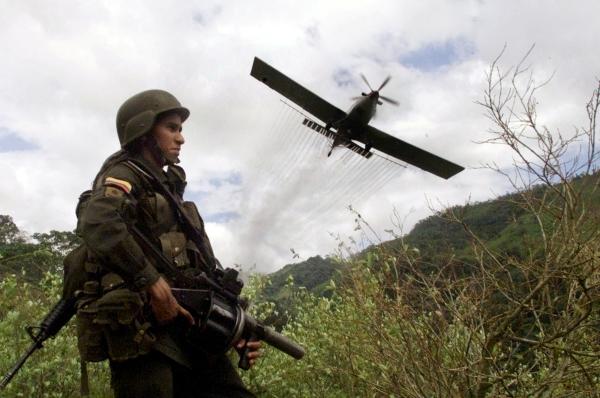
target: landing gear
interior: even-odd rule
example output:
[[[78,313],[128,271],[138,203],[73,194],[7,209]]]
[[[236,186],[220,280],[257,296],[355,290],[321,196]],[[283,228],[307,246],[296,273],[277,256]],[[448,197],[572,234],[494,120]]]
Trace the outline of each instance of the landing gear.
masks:
[[[366,143],[365,148],[365,149],[367,152],[370,151],[371,147],[372,149],[372,145],[370,142]]]

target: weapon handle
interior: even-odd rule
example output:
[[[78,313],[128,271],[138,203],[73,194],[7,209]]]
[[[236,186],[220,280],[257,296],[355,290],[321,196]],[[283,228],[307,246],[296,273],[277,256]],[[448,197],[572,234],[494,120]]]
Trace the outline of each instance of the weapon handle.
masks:
[[[238,367],[244,370],[248,370],[250,367],[250,362],[248,356],[248,352],[249,354],[250,350],[247,343],[252,341],[256,341],[258,340],[257,336],[253,333],[252,333],[247,340],[246,344],[240,353],[239,352],[240,358],[238,363]]]

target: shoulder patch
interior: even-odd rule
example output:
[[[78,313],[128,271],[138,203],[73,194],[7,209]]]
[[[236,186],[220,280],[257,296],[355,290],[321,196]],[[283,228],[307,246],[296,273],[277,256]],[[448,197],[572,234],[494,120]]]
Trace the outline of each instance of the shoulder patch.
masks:
[[[104,184],[105,186],[109,186],[118,188],[122,190],[124,192],[128,194],[132,191],[132,186],[130,182],[112,177],[106,177]]]

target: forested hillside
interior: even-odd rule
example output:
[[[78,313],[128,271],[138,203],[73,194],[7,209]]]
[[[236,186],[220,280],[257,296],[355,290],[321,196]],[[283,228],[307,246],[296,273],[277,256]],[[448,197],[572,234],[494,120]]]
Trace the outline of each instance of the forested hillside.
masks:
[[[491,248],[502,253],[522,260],[541,251],[541,236],[535,216],[528,211],[522,197],[541,197],[557,189],[562,189],[561,183],[550,187],[539,186],[526,191],[505,195],[488,201],[463,205],[450,208],[419,221],[407,235],[380,244],[387,250],[400,250],[407,245],[420,251],[419,262],[422,271],[434,271],[439,264],[449,265],[444,261],[451,258],[454,269],[466,273],[476,262],[475,254],[472,249],[473,240],[470,233],[474,234]],[[293,278],[295,285],[305,287],[314,294],[323,294],[325,288],[330,280],[339,280],[339,272],[344,270],[348,264],[334,257],[314,256],[305,261],[287,265],[269,276],[271,283],[264,291],[270,299],[276,299],[289,278]],[[575,178],[571,181],[576,188],[592,186],[599,173],[585,177]],[[591,212],[600,211],[600,193],[596,191],[587,191]],[[364,258],[368,252],[374,250],[372,247],[355,255],[356,258]],[[460,217],[460,223],[453,219],[452,215]]]

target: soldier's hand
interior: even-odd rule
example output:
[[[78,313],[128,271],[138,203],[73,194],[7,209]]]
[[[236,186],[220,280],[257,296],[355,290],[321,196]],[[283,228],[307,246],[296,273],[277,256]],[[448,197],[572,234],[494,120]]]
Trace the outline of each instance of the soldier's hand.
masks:
[[[181,307],[173,295],[170,287],[166,281],[161,277],[153,284],[147,290],[150,296],[150,303],[154,316],[159,323],[164,324],[174,320],[177,316],[182,315],[192,326],[194,323],[194,318],[187,310]]]
[[[236,349],[241,356],[245,347],[249,348],[247,355],[249,361],[250,367],[254,366],[259,357],[262,355],[262,351],[259,349],[263,346],[260,340],[254,340],[248,341],[244,339],[240,339],[235,346]]]

